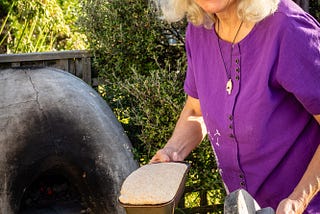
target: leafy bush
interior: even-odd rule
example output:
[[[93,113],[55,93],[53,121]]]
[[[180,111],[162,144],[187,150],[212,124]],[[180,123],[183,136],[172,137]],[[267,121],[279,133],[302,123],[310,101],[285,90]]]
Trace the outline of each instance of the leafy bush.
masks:
[[[320,22],[320,0],[311,0],[313,1],[309,1],[309,11],[312,16],[317,19],[318,22]]]
[[[2,12],[0,19],[3,20],[0,32],[1,37],[0,42],[1,52],[12,53],[20,53],[35,52],[59,50],[85,49],[87,48],[85,35],[80,32],[76,25],[77,17],[81,9],[78,0],[42,1],[44,0],[13,0],[15,1],[5,0],[0,3],[1,8],[5,8],[6,13]]]
[[[167,38],[167,31],[171,30],[175,31],[173,27],[166,25],[157,18],[154,10],[150,8],[147,0],[127,0],[123,1],[117,0],[112,1],[96,0],[83,0],[84,7],[86,16],[82,20],[83,26],[87,31],[87,35],[93,52],[95,57],[95,66],[98,68],[101,75],[107,78],[113,78],[111,73],[121,78],[126,79],[132,74],[132,66],[141,74],[148,74],[149,70],[156,69],[159,63],[162,67],[168,59],[173,66],[176,60],[181,58],[184,51],[184,47],[180,45],[172,46]],[[183,29],[186,23],[178,23],[178,27]],[[181,41],[178,32],[176,38]]]
[[[136,158],[142,164],[147,164],[152,156],[154,155],[155,151],[163,147],[166,142],[171,135],[179,115],[180,110],[182,109],[185,98],[182,87],[184,76],[184,71],[179,70],[173,71],[166,69],[150,70],[148,75],[142,75],[138,73],[136,69],[132,68],[132,73],[130,78],[121,81],[120,78],[114,77],[117,81],[116,87],[113,91],[118,90],[119,99],[113,99],[113,104],[118,105],[114,109],[119,118],[126,130],[133,144]],[[107,95],[108,91],[113,90],[109,88],[113,84],[107,80],[103,88],[100,84],[100,91],[103,95]],[[123,112],[124,104],[128,105]]]

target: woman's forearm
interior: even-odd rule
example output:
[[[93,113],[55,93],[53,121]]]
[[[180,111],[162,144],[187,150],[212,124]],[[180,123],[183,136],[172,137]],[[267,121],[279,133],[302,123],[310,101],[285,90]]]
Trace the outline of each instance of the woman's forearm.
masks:
[[[299,210],[304,210],[310,202],[315,195],[320,191],[320,146],[318,146],[318,148],[315,153],[304,175],[297,186],[293,192],[289,197],[291,199],[300,201],[303,207],[300,207]]]
[[[288,197],[290,199],[297,200],[301,202],[302,207],[299,207],[299,210],[303,211],[308,205],[312,199],[320,190],[320,145],[319,145],[310,163],[309,164],[307,169],[299,183],[296,187],[292,194]],[[314,115],[314,117],[320,125],[320,115]]]
[[[168,142],[164,148],[176,152],[180,160],[182,160],[187,157],[190,152],[200,143],[206,134],[206,130],[201,111],[200,106],[199,100],[191,97],[188,97],[185,105],[181,113],[172,136],[168,141]]]

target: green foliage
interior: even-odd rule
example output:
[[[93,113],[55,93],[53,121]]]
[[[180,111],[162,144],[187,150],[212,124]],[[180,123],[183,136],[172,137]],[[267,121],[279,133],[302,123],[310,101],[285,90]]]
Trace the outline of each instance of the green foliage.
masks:
[[[123,101],[130,102],[129,108],[130,110],[121,111],[121,109],[115,108],[115,111],[119,119],[123,124],[134,146],[136,158],[140,161],[141,164],[146,164],[154,154],[156,150],[164,146],[169,137],[171,136],[174,125],[177,120],[185,98],[182,88],[182,85],[184,77],[184,72],[180,70],[174,71],[167,69],[150,70],[148,75],[140,75],[136,69],[132,69],[132,74],[130,78],[123,81],[116,77],[113,77],[118,80],[117,82],[117,90],[122,94],[122,98],[116,101],[122,104],[117,107],[123,107]],[[107,83],[104,90],[106,92],[111,90],[107,87],[113,84]],[[104,89],[101,87],[100,92]]]
[[[7,8],[7,14],[1,14],[3,21],[0,33],[1,37],[0,44],[2,52],[11,53],[18,53],[35,52],[59,50],[84,49],[87,47],[85,43],[85,36],[78,29],[75,24],[77,20],[77,14],[81,11],[78,0],[66,0],[54,1],[36,0],[32,1],[28,0],[7,0],[0,3],[1,7]]]
[[[320,22],[320,0],[311,0],[313,1],[309,1],[309,9],[310,13],[313,17],[317,19],[318,22]]]
[[[101,75],[110,79],[110,72],[124,79],[131,75],[132,71],[131,67],[135,67],[139,73],[147,74],[149,70],[158,68],[155,60],[162,65],[168,60],[174,64],[177,59],[181,58],[184,48],[182,45],[170,46],[165,31],[172,28],[159,20],[156,16],[155,12],[146,0],[127,0],[123,1],[117,0],[112,1],[94,0],[83,0],[84,8],[86,12],[86,17],[82,18],[82,22],[85,27],[92,49],[96,58],[95,61],[96,68],[98,68]],[[185,26],[185,22],[179,24]]]
[[[187,159],[192,165],[192,169],[189,174],[190,178],[187,182],[187,186],[192,187],[192,191],[220,190],[216,196],[215,194],[214,200],[218,201],[222,204],[225,193],[218,169],[216,163],[214,155],[212,150],[211,145],[208,139],[205,139],[196,150],[191,153]]]

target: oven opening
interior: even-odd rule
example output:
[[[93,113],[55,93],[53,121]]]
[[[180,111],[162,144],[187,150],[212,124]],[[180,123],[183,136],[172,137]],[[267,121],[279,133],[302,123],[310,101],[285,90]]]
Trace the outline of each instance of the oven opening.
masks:
[[[51,213],[62,214],[67,214],[92,213],[90,209],[76,187],[70,181],[67,177],[57,171],[47,171],[41,175],[26,189],[21,201],[20,210],[19,214]]]

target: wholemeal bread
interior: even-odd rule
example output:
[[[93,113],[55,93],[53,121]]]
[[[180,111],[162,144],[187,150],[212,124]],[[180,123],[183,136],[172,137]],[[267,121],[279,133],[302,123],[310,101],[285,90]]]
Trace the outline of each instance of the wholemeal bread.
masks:
[[[121,189],[120,194],[119,201],[124,204],[139,205],[153,205],[167,203],[173,200],[179,189],[184,181],[185,176],[188,170],[188,166],[186,163],[178,162],[169,162],[167,163],[163,163],[149,164],[141,167],[129,175],[124,182]]]

